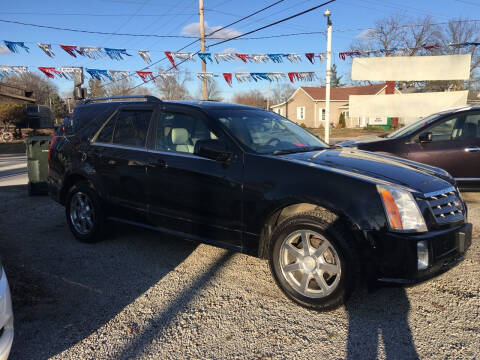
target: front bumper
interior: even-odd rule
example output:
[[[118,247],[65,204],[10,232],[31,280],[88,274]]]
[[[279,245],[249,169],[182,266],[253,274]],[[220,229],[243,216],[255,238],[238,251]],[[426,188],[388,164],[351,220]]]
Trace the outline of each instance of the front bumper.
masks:
[[[375,244],[376,276],[381,280],[401,282],[415,282],[425,280],[434,276],[448,269],[463,259],[463,256],[470,246],[472,239],[472,226],[469,222],[459,226],[443,230],[431,231],[424,234],[416,235],[403,234],[388,232],[381,235],[372,233],[369,233],[370,241]],[[428,267],[422,270],[418,270],[417,243],[421,241],[426,241],[428,250]]]
[[[0,360],[6,360],[9,355],[13,341],[14,334],[13,321],[13,313],[12,309],[11,296],[7,279],[4,272],[0,282]]]

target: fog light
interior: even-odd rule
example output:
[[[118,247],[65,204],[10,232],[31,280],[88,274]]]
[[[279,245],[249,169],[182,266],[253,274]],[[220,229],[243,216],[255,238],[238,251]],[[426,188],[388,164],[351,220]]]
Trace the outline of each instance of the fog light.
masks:
[[[418,270],[424,270],[428,267],[429,263],[429,256],[428,245],[427,241],[419,241],[417,244],[417,260],[418,258],[417,266]]]

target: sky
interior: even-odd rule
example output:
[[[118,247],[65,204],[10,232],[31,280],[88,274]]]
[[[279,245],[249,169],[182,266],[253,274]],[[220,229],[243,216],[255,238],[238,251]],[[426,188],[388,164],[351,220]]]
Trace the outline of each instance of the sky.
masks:
[[[10,20],[28,23],[82,30],[121,33],[169,35],[197,35],[199,26],[198,0],[109,0],[57,1],[20,0],[3,2],[0,20]],[[31,49],[28,54],[21,49],[18,53],[11,53],[4,48],[0,48],[0,65],[26,65],[32,71],[41,74],[36,67],[81,66],[91,68],[113,70],[143,70],[147,65],[137,53],[138,49],[149,50],[152,63],[164,58],[164,51],[176,51],[193,40],[182,38],[161,38],[90,34],[47,29],[0,22],[0,45],[4,40],[22,41]],[[332,48],[333,53],[332,62],[336,64],[340,74],[348,74],[351,67],[351,60],[342,61],[338,56],[339,52],[348,51],[352,41],[363,34],[379,19],[392,14],[400,14],[405,17],[405,24],[411,19],[421,19],[430,14],[436,22],[444,22],[454,18],[480,19],[480,2],[476,0],[337,0],[327,6],[245,37],[260,37],[303,32],[317,32],[326,30],[326,20],[323,13],[326,8],[330,9],[333,25]],[[305,35],[262,39],[238,39],[207,48],[207,52],[268,53],[299,53],[304,57],[300,63],[292,64],[288,62],[259,64],[238,61],[207,64],[207,71],[220,74],[218,81],[224,98],[229,99],[234,93],[255,89],[267,91],[268,80],[255,83],[239,83],[233,80],[233,87],[229,87],[223,79],[221,72],[271,72],[314,71],[323,79],[325,72],[325,64],[317,60],[313,65],[302,55],[307,52],[322,53],[326,51],[326,38],[324,34],[309,34]],[[204,0],[206,31],[227,25],[244,16],[271,4],[276,0]],[[320,4],[321,0],[285,0],[279,4],[215,35],[226,36],[242,34]],[[107,58],[95,60],[84,57],[73,58],[61,49],[57,44],[124,48],[133,56],[118,61]],[[189,85],[190,93],[197,94],[201,82],[194,75],[201,70],[201,60],[196,56],[196,61],[181,64],[192,72],[194,79]],[[62,94],[71,91],[73,87],[72,80],[53,79]],[[56,57],[50,58],[37,46],[36,42],[51,43]],[[171,67],[167,59],[145,70],[157,73],[158,66]],[[183,51],[197,52],[200,46],[199,41]],[[136,74],[131,77],[136,85],[144,83]],[[152,84],[143,85],[155,92]],[[298,85],[312,85],[307,82],[299,82]],[[208,40],[207,45],[220,40]],[[85,86],[89,77],[86,73]]]

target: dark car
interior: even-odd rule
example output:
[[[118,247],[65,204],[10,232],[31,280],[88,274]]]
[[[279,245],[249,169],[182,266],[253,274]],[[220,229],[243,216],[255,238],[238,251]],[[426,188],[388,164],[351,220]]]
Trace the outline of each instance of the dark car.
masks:
[[[51,197],[65,206],[67,221],[73,234],[81,241],[94,242],[105,238],[105,220],[119,221],[159,231],[175,237],[212,244],[269,260],[273,276],[284,293],[299,304],[320,310],[330,309],[340,305],[351,292],[358,280],[376,278],[415,281],[427,278],[459,260],[470,244],[472,227],[467,221],[467,211],[453,180],[444,170],[401,159],[352,149],[332,148],[292,122],[274,113],[252,107],[214,102],[176,102],[147,97],[116,102],[103,99],[88,100],[74,109],[72,134],[54,138],[49,154],[49,181]]]
[[[389,134],[381,137],[376,136],[362,137],[337,144],[345,147],[354,147],[362,150],[380,152],[405,158],[445,169],[455,178],[462,190],[480,190],[480,106],[459,108],[436,113]]]

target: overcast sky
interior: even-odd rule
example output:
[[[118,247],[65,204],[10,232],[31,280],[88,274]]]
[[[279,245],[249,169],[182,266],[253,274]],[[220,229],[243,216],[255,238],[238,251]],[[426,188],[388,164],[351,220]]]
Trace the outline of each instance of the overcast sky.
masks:
[[[83,30],[125,33],[171,35],[198,35],[198,1],[194,0],[85,0],[81,2],[28,0],[28,1],[3,1],[0,19]],[[0,22],[1,40],[24,41],[30,49],[29,55],[21,49],[17,55],[0,48],[0,65],[25,65],[38,73],[37,66],[82,66],[92,68],[112,70],[140,70],[146,65],[137,52],[138,48],[149,50],[152,61],[156,61],[164,57],[163,51],[176,51],[192,40],[186,39],[167,39],[89,34],[43,29]],[[377,19],[395,13],[405,15],[405,21],[430,15],[439,23],[455,17],[480,19],[480,0],[338,0],[327,7],[332,11],[333,29],[333,59],[341,73],[350,71],[351,61],[343,61],[338,58],[338,52],[348,50],[350,43],[356,37],[364,35]],[[289,53],[324,52],[326,47],[325,35],[321,34],[251,40],[236,40],[210,48],[209,52],[270,53]],[[207,33],[227,24],[276,1],[242,0],[204,0]],[[215,35],[225,37],[244,33],[319,4],[321,1],[287,0],[272,8]],[[288,63],[244,64],[239,61],[208,65],[207,70],[215,73],[230,72],[269,72],[314,71],[323,76],[326,64],[318,62],[312,65],[304,57],[302,62],[295,64]],[[251,35],[256,37],[303,32],[325,31],[326,23],[322,8],[308,14]],[[95,60],[84,57],[72,58],[55,44],[125,48],[132,56],[120,61],[105,59]],[[233,92],[248,90],[252,88],[267,89],[267,82],[238,84],[234,79],[231,89],[220,76],[219,81],[225,98],[229,98]],[[36,42],[51,43],[56,56],[51,59],[37,47]],[[201,61],[197,58],[196,62],[188,62],[183,65],[194,73],[201,71]],[[62,92],[71,90],[71,81],[55,79]],[[192,94],[196,92],[200,82],[196,79],[190,85]],[[184,51],[196,51],[200,48],[198,42]],[[136,84],[143,82],[135,74],[134,79]],[[169,66],[168,59],[158,65]],[[156,73],[158,64],[152,70]],[[309,83],[297,83],[304,86]]]

